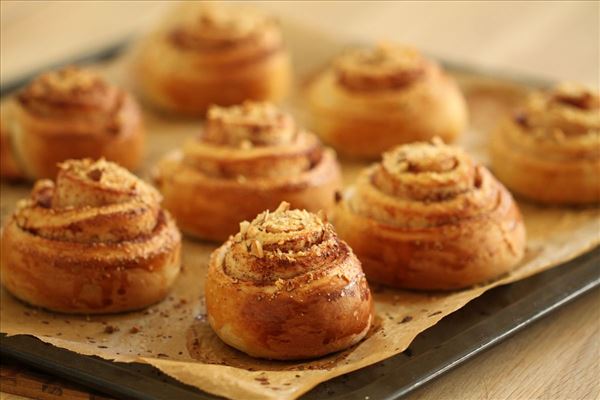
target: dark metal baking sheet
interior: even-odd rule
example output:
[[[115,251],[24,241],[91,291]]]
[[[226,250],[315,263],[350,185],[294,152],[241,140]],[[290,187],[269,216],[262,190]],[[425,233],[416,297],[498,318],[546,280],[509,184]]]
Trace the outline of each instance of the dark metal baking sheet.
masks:
[[[600,247],[563,265],[521,281],[492,289],[463,308],[445,318],[433,327],[421,333],[404,353],[370,366],[323,383],[305,395],[303,399],[396,399],[425,384],[448,370],[487,349],[566,303],[600,286]],[[148,365],[117,363],[81,355],[46,344],[30,336],[19,335],[10,337],[0,336],[0,354],[15,359],[56,375],[70,379],[103,393],[121,398],[144,399],[212,399],[216,397],[180,383]]]
[[[114,43],[108,45],[98,50],[68,59],[55,64],[49,64],[23,75],[4,84],[0,84],[0,97],[3,97],[13,91],[25,85],[40,73],[67,65],[76,64],[80,65],[98,63],[116,58],[118,56],[127,48],[130,41],[129,39],[125,40],[120,40]]]

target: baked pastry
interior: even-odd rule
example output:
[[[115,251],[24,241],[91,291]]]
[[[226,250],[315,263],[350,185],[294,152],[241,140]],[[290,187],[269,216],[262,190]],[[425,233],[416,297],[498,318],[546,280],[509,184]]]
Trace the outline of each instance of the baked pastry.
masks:
[[[571,83],[564,83],[550,90],[533,92],[522,106],[511,116],[503,121],[492,136],[490,149],[493,170],[496,175],[509,189],[517,194],[541,203],[563,205],[596,204],[600,202],[600,100],[599,95],[579,85]]]
[[[291,72],[289,56],[283,42],[279,26],[275,19],[245,8],[204,3],[200,5],[185,4],[183,10],[141,44],[134,61],[134,79],[144,98],[154,105],[168,112],[191,115],[203,115],[211,104],[224,106],[238,104],[245,100],[279,101],[288,93],[291,81]]]
[[[377,47],[353,49],[341,55],[309,85],[307,95],[315,132],[342,154],[353,157],[377,158],[385,151],[399,144],[425,140],[438,136],[446,142],[453,142],[466,127],[468,121],[466,103],[456,83],[437,64],[421,55],[417,50],[403,46],[381,45]]]
[[[218,336],[226,343],[252,356],[280,360],[313,358],[344,349],[360,341],[367,333],[372,322],[372,298],[359,261],[345,242],[339,240],[331,224],[327,223],[323,213],[319,216],[303,210],[289,210],[289,203],[283,202],[274,212],[262,212],[251,222],[240,222],[240,231],[212,253],[205,285],[205,292],[208,321]]]
[[[516,266],[523,256],[525,247],[525,229],[520,212],[508,191],[497,181],[485,167],[476,163],[460,149],[443,144],[438,138],[430,142],[421,142],[400,146],[384,154],[382,161],[364,170],[336,207],[335,224],[341,238],[347,241],[360,259],[369,280],[397,287],[417,289],[459,289],[483,282],[504,274]]]
[[[240,221],[249,220],[265,209],[273,209],[283,200],[290,202],[293,207],[314,211],[331,209],[334,204],[335,193],[341,186],[341,175],[334,151],[323,147],[315,136],[296,127],[292,117],[268,103],[246,103],[242,105],[226,108],[212,107],[208,113],[206,124],[199,137],[189,140],[180,151],[169,154],[159,163],[154,173],[155,183],[164,196],[164,206],[172,212],[183,231],[199,238],[222,241],[237,231]]]
[[[18,180],[23,178],[23,175],[12,153],[10,139],[10,134],[5,121],[4,112],[6,103],[2,103],[0,110],[0,177],[11,180]]]
[[[155,189],[117,165],[103,160],[95,161],[85,159],[62,162],[55,184],[52,180],[40,180],[35,185],[29,199],[21,200],[3,228],[1,238],[1,282],[13,295],[30,304],[61,312],[93,314],[118,312],[142,308],[159,301],[165,296],[178,274],[180,267],[180,235],[173,220],[168,213],[160,208],[160,195]]]
[[[129,169],[135,169],[141,161],[144,133],[140,111],[134,99],[125,91],[109,83],[97,74],[89,70],[76,67],[68,67],[40,75],[2,106],[0,152],[2,159],[0,166],[0,175],[9,178],[54,178],[58,170],[57,164],[67,159],[104,157]]]

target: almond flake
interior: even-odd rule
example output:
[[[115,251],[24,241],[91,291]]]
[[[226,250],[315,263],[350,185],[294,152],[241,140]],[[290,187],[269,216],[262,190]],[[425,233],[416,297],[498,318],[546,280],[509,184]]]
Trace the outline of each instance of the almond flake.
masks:
[[[259,258],[261,258],[265,255],[264,254],[261,242],[257,241],[259,240],[255,240],[252,242],[251,249],[251,253],[255,256]]]
[[[326,223],[328,222],[328,218],[327,215],[324,210],[320,209],[317,214],[318,218],[323,222]]]
[[[251,224],[247,221],[243,221],[239,223],[240,227],[240,233],[243,235],[245,235],[250,225]]]
[[[275,211],[275,213],[288,211],[290,207],[290,203],[284,201],[283,200]]]

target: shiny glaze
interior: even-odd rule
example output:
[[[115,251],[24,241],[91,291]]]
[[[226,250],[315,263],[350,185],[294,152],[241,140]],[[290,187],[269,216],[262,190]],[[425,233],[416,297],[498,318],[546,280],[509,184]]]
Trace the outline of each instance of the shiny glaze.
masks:
[[[341,187],[341,172],[334,153],[330,149],[324,148],[315,136],[297,127],[291,116],[266,103],[247,102],[239,106],[226,108],[215,107],[210,110],[205,130],[200,136],[187,142],[182,150],[167,156],[159,162],[153,177],[157,186],[165,198],[164,204],[174,215],[182,229],[187,233],[211,240],[224,240],[230,235],[236,232],[239,221],[251,219],[263,210],[276,207],[283,200],[290,202],[293,206],[316,212],[320,209],[329,210],[333,205],[335,191]]]
[[[564,83],[546,91],[532,92],[523,104],[499,125],[492,136],[490,144],[492,167],[499,178],[514,192],[533,201],[549,204],[596,204],[600,202],[600,124],[600,100],[598,95],[582,86],[571,83]]]
[[[274,359],[297,359],[317,357],[346,348],[364,337],[372,321],[372,298],[360,264],[346,243],[338,240],[331,225],[304,211],[288,211],[279,209],[274,212],[260,215],[250,223],[241,224],[241,231],[212,254],[206,284],[206,299],[208,319],[215,332],[227,343],[253,356]],[[276,231],[269,231],[273,221],[278,219]],[[258,247],[255,241],[266,244]]]
[[[163,298],[179,272],[181,238],[173,220],[167,212],[159,208],[160,196],[155,190],[114,164],[103,161],[80,160],[63,163],[55,185],[52,181],[38,181],[29,199],[22,200],[2,231],[2,282],[9,291],[26,302],[54,310],[75,313],[92,313],[115,312],[145,307]]]
[[[32,179],[37,178],[53,178],[58,170],[57,163],[73,158],[97,158],[104,157],[128,168],[136,168],[140,162],[143,143],[143,128],[140,111],[135,101],[127,92],[109,83],[95,72],[77,67],[66,67],[61,69],[42,74],[21,90],[3,106],[2,152],[9,152],[19,170],[18,175]],[[4,168],[2,175],[14,175],[14,171]]]
[[[482,166],[477,164],[461,150],[434,141],[402,146],[386,154],[383,162],[366,169],[336,208],[336,224],[340,236],[350,244],[363,264],[365,272],[370,280],[392,286],[421,289],[452,289],[470,286],[499,276],[515,267],[524,254],[525,242],[525,230],[520,212],[507,190]]]

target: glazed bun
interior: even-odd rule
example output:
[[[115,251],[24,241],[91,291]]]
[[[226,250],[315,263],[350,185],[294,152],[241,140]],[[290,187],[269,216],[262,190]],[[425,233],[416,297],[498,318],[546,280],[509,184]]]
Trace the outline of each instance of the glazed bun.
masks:
[[[564,83],[550,90],[533,92],[522,106],[516,110],[512,116],[504,120],[492,136],[491,145],[492,167],[495,174],[515,193],[526,198],[540,203],[562,205],[575,205],[596,204],[600,202],[600,100],[598,95],[579,85],[571,83]]]
[[[93,71],[76,67],[68,67],[42,74],[2,105],[0,139],[0,173],[4,178],[54,178],[58,170],[58,163],[70,159],[103,157],[129,169],[138,168],[142,157],[144,132],[140,111],[134,99],[125,91],[109,83]]]
[[[160,196],[157,191],[122,168],[104,160],[95,161],[85,160],[68,160],[61,164],[56,181],[42,180],[37,182],[29,198],[21,201],[3,229],[1,239],[1,282],[9,292],[27,303],[60,312],[89,314],[118,312],[142,308],[159,301],[166,296],[180,269],[180,234],[168,213],[160,208]]]
[[[211,104],[226,106],[240,103],[245,100],[279,101],[288,93],[291,81],[291,71],[289,57],[283,41],[279,26],[275,19],[245,8],[204,3],[200,6],[186,3],[181,11],[153,34],[141,45],[135,59],[133,76],[143,97],[154,105],[168,112],[191,115],[203,115]]]
[[[209,111],[206,123],[199,137],[189,140],[182,149],[166,156],[158,165],[154,174],[155,183],[164,196],[164,204],[173,214],[184,232],[200,238],[221,241],[236,232],[240,221],[251,219],[263,210],[275,208],[283,200],[290,202],[294,207],[315,211],[333,209],[335,193],[341,186],[341,175],[334,151],[323,147],[315,136],[297,127],[292,117],[271,104],[246,102],[242,105],[226,108],[214,107]]]
[[[438,136],[446,142],[453,142],[467,126],[467,110],[464,98],[455,82],[435,63],[420,54],[417,50],[402,46],[382,45],[377,47],[354,49],[341,55],[311,83],[308,89],[308,101],[315,131],[328,143],[341,153],[353,157],[378,158],[381,153],[399,144],[425,140]]]
[[[344,349],[356,343],[365,337],[372,323],[373,313],[372,298],[360,264],[347,244],[337,238],[332,226],[321,217],[302,210],[288,210],[289,204],[283,202],[275,212],[264,211],[251,222],[244,221],[240,225],[240,231],[212,254],[205,286],[206,305],[209,323],[220,338],[228,344],[254,357],[283,360],[313,358]]]
[[[446,145],[437,140],[400,146],[385,154],[382,161],[366,169],[336,207],[335,224],[341,238],[348,242],[360,259],[369,280],[401,288],[422,289],[458,289],[484,282],[497,277],[513,269],[523,257],[526,242],[525,229],[520,212],[508,191],[496,180],[486,168],[478,164],[460,149]]]

